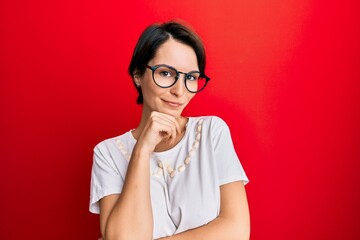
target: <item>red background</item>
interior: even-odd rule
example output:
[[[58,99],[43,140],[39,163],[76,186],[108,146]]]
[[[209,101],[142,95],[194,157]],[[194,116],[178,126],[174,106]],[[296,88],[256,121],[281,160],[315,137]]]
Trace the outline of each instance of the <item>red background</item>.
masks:
[[[231,129],[236,149],[251,181],[247,188],[252,220],[251,239],[301,240],[306,239],[360,239],[359,221],[360,213],[359,162],[360,110],[359,106],[360,54],[359,2],[354,0],[335,1],[305,0],[281,1],[276,0],[240,1],[189,1],[118,1],[28,1],[2,0],[0,4],[0,105],[1,154],[0,181],[1,196],[0,239],[96,239],[99,233],[98,216],[88,213],[90,172],[93,146],[103,139],[117,135],[135,126],[141,110],[135,103],[136,93],[126,72],[136,40],[144,28],[151,23],[176,18],[184,19],[192,25],[203,38],[208,54],[207,74],[212,78],[207,89],[196,97],[186,111],[186,115],[217,115],[226,120]]]

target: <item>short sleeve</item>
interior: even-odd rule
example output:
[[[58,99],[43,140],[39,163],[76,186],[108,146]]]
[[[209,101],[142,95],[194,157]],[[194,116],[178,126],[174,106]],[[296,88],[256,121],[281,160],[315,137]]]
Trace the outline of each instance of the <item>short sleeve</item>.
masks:
[[[216,162],[218,173],[218,179],[219,185],[221,185],[232,182],[242,180],[245,186],[249,181],[243,168],[235,151],[232,140],[229,128],[225,122],[221,119],[215,116],[212,120],[212,130],[213,134],[212,139],[213,143]]]
[[[111,194],[120,194],[122,189],[124,180],[118,167],[114,160],[114,157],[111,152],[109,144],[105,141],[100,143],[94,148],[93,163],[91,175],[90,202],[89,211],[93,213],[100,213],[99,204],[99,200],[104,197]]]

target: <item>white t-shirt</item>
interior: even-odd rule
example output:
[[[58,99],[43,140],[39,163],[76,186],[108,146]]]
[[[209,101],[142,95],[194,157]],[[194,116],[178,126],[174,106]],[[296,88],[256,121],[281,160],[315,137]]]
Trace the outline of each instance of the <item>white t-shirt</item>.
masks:
[[[151,200],[154,222],[154,239],[172,235],[207,224],[218,216],[220,208],[220,185],[241,180],[246,184],[248,179],[241,165],[234,149],[229,129],[225,122],[217,117],[190,117],[186,129],[185,135],[179,143],[169,150],[162,152],[154,152],[151,156],[150,163],[151,177],[150,182]],[[129,158],[136,141],[130,131],[123,135],[105,140],[98,144],[94,149],[94,160],[92,169],[90,199],[90,212],[99,214],[99,200],[107,195],[121,193],[127,170]]]

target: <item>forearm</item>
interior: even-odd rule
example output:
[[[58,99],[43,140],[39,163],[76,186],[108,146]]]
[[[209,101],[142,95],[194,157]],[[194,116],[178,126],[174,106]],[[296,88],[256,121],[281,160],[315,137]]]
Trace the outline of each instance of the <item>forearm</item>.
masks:
[[[193,239],[200,240],[217,240],[221,239],[232,240],[249,240],[250,230],[249,225],[240,221],[241,220],[228,219],[220,216],[215,219],[207,224],[200,227],[183,232],[172,236],[159,239],[160,240],[195,240]]]
[[[160,240],[215,240],[221,239],[232,240],[248,240],[250,233],[250,217],[244,185],[240,180],[232,183],[222,185],[220,188],[221,203],[219,216],[207,224],[197,228],[169,237]]]
[[[111,212],[106,225],[105,236],[105,240],[122,239],[130,240],[133,239],[137,240],[140,239],[152,239],[153,227],[153,219],[150,195],[150,182],[149,155],[143,152],[135,147],[132,155],[129,164],[122,192],[117,202]]]

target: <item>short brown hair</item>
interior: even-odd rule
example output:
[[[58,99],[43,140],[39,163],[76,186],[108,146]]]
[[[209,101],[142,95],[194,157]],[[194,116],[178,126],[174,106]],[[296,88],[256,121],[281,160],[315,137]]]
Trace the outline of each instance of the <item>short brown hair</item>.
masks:
[[[206,58],[205,51],[203,44],[201,40],[197,34],[188,27],[183,24],[173,21],[160,24],[154,24],[147,27],[141,35],[137,43],[129,66],[128,71],[134,81],[134,76],[135,70],[141,77],[145,71],[145,67],[148,63],[155,55],[159,47],[164,43],[171,37],[176,40],[193,48],[196,54],[197,58],[198,65],[200,72],[205,73]],[[136,86],[135,81],[134,84],[138,92],[137,104],[143,104],[143,98],[140,86]]]

